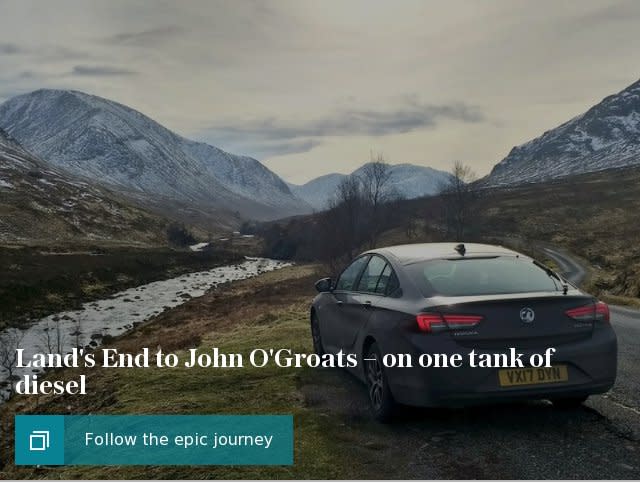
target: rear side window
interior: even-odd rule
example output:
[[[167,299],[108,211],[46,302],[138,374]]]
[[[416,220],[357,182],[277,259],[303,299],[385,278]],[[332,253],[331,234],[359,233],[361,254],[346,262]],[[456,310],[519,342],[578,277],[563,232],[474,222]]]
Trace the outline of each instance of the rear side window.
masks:
[[[562,290],[561,283],[550,275],[543,269],[528,259],[524,260],[517,257],[501,257],[489,258],[472,258],[448,260],[432,260],[413,264],[407,267],[410,274],[426,297],[435,295],[452,296],[486,295],[537,292],[553,292]]]
[[[376,288],[375,292],[384,295],[389,295],[394,293],[399,287],[399,282],[395,273],[389,264],[387,264],[384,269],[381,275]]]
[[[364,256],[357,259],[348,266],[341,274],[336,284],[335,290],[348,291],[354,290],[354,286],[362,270],[369,259],[369,256]]]
[[[386,261],[378,256],[372,256],[360,279],[357,290],[360,292],[364,292],[375,293],[379,279],[386,265]]]

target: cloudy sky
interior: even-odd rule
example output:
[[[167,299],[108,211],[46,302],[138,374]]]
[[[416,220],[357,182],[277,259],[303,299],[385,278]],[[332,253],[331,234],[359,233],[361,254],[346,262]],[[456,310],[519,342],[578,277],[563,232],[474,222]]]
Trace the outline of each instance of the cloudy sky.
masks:
[[[640,78],[640,1],[586,0],[558,1],[477,0],[411,1],[302,0],[154,1],[0,1],[0,100],[39,88],[72,88],[113,99],[139,110],[184,136],[203,140],[233,152],[255,156],[287,180],[298,183],[332,171],[348,173],[369,159],[370,152],[382,153],[390,163],[408,162],[447,170],[455,159],[467,162],[481,175],[486,174],[509,150],[576,115]]]

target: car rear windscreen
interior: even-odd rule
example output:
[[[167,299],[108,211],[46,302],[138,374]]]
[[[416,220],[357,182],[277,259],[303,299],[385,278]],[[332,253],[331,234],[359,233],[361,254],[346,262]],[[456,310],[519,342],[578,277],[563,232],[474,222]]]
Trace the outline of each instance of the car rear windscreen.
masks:
[[[423,294],[428,297],[439,295],[446,296],[463,296],[505,294],[535,292],[554,292],[562,290],[562,283],[545,270],[529,259],[523,259],[513,256],[499,256],[501,257],[481,258],[443,259],[420,262],[407,266],[408,271],[419,287]]]

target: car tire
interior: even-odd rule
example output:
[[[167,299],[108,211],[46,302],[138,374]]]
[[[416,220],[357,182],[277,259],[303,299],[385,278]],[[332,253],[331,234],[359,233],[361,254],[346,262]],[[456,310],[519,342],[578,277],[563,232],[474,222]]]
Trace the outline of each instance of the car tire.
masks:
[[[319,322],[317,315],[314,312],[311,316],[311,332],[313,344],[314,352],[319,356],[323,356],[326,352],[323,345],[320,331]]]
[[[566,398],[556,399],[552,400],[553,406],[559,409],[574,409],[579,407],[587,400],[588,396],[584,396],[580,397]]]
[[[387,422],[391,420],[396,406],[393,396],[390,390],[382,361],[382,357],[376,343],[372,343],[367,350],[365,356],[365,375],[369,399],[373,415],[375,419],[381,422]]]

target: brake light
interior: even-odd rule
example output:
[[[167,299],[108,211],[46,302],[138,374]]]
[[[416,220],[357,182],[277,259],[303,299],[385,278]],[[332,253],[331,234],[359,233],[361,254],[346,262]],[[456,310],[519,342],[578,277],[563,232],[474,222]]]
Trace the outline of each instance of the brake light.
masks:
[[[435,313],[426,313],[422,314],[418,314],[416,318],[420,330],[424,332],[435,332],[450,329],[455,330],[473,327],[477,325],[483,318],[483,316],[462,314],[446,314],[442,315]]]
[[[576,321],[600,321],[610,323],[610,312],[607,304],[599,301],[594,304],[591,304],[568,310],[564,313]]]
[[[417,314],[417,322],[419,327],[421,331],[426,332],[434,332],[440,330],[442,330],[446,328],[444,321],[439,314]]]

